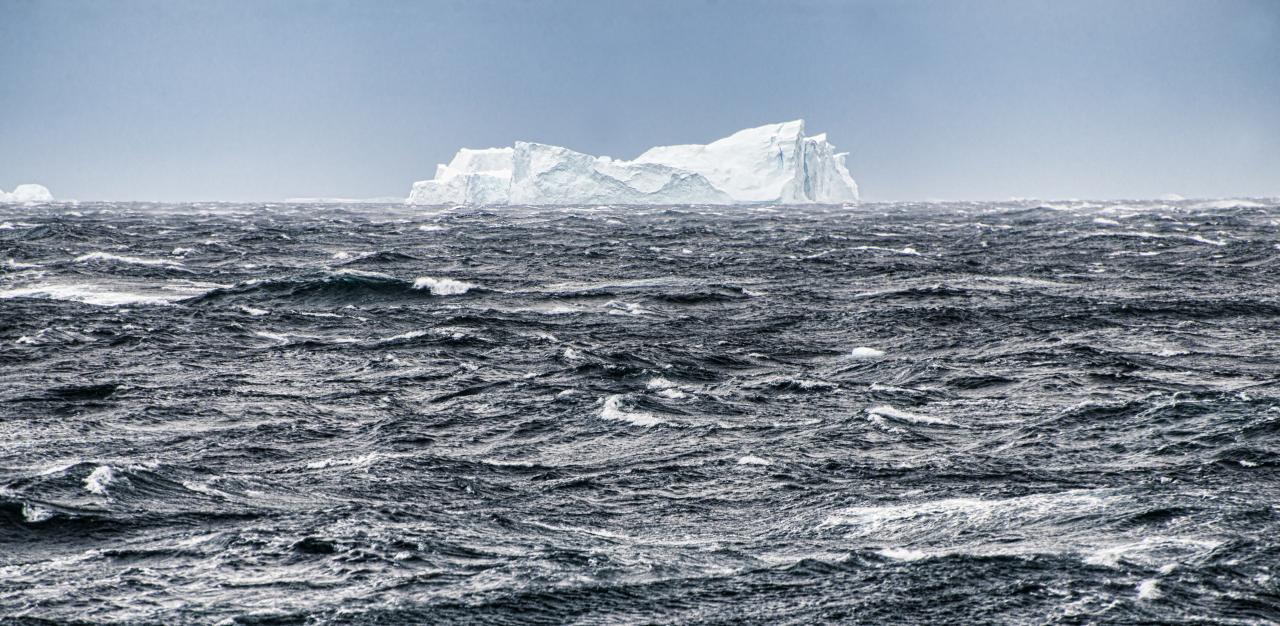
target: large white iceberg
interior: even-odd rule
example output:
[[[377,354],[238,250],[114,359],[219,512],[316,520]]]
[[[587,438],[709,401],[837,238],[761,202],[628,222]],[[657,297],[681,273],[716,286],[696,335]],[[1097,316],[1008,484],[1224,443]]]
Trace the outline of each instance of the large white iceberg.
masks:
[[[46,187],[38,184],[23,184],[17,186],[13,192],[7,193],[0,189],[0,203],[45,203],[54,201],[52,194]]]
[[[706,145],[661,146],[650,149],[631,161],[598,157],[555,146],[518,141],[512,148],[460,149],[449,164],[438,165],[434,179],[414,183],[407,203],[426,205],[460,204],[464,205],[691,204],[779,203],[784,204],[836,204],[858,201],[858,189],[845,164],[846,153],[837,153],[824,134],[806,137],[803,119],[744,130]]]

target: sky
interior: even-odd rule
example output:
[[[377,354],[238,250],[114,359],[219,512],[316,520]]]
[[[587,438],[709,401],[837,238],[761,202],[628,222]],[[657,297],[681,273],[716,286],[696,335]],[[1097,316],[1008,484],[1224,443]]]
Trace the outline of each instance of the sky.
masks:
[[[414,180],[426,179],[460,147],[489,147],[527,140],[631,159],[651,145],[707,142],[742,128],[799,118],[844,150],[866,200],[1065,198],[1280,196],[1280,0],[966,0],[962,1],[694,0],[399,1],[381,0],[0,0],[0,190],[30,181],[45,184],[59,197],[85,200],[266,201],[298,196],[347,197],[405,196]]]

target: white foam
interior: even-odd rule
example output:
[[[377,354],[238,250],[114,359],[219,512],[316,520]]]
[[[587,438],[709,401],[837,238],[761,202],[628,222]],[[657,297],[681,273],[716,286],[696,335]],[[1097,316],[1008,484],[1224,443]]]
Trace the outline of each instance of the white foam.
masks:
[[[615,394],[605,398],[600,413],[600,418],[608,420],[625,421],[640,426],[651,426],[664,423],[664,421],[647,412],[635,411],[630,411],[623,408],[623,395]]]
[[[845,527],[851,537],[939,541],[946,539],[968,540],[989,527],[999,527],[1010,531],[1020,527],[1052,522],[1065,517],[1096,513],[1126,499],[1107,490],[1073,490],[1064,492],[1041,494],[999,499],[984,499],[959,497],[911,503],[849,508],[828,516],[818,528]]]
[[[881,358],[885,356],[885,352],[878,349],[867,347],[855,347],[848,356],[852,359],[865,360],[872,360]]]
[[[1198,235],[1184,235],[1155,233],[1143,231],[1114,231],[1110,232],[1103,232],[1089,233],[1093,236],[1122,237],[1128,237],[1146,239],[1159,239],[1184,240],[1216,246],[1225,246],[1228,242],[1220,240],[1209,239]]]
[[[1228,199],[1226,200],[1219,200],[1203,202],[1192,205],[1192,209],[1202,210],[1205,209],[1221,209],[1244,208],[1261,208],[1267,205],[1249,200],[1240,200]]]
[[[97,306],[166,305],[207,292],[209,289],[164,293],[143,287],[133,290],[122,289],[118,287],[86,284],[50,284],[0,290],[0,299],[21,298],[33,298],[80,302]]]
[[[938,418],[900,410],[888,405],[878,405],[867,409],[866,411],[868,415],[876,417],[885,417],[906,422],[924,424],[955,425],[950,421],[942,418]]]
[[[378,341],[382,343],[393,342],[417,338],[428,334],[428,331],[424,330],[417,330],[383,338]]]
[[[15,344],[22,345],[36,345],[43,342],[45,336],[54,329],[50,327],[39,331],[34,335],[29,336],[25,335],[19,337],[15,342]]]
[[[1083,561],[1091,565],[1117,568],[1124,562],[1134,562],[1149,566],[1155,566],[1163,561],[1185,555],[1209,552],[1221,545],[1221,541],[1213,539],[1186,537],[1150,536],[1139,540],[1126,543],[1114,543],[1098,547],[1084,556]]]
[[[434,295],[458,295],[467,293],[469,290],[476,287],[476,285],[469,283],[448,278],[420,277],[413,282],[413,289],[428,289]]]
[[[1145,579],[1137,587],[1137,597],[1141,600],[1153,600],[1159,598],[1162,594],[1157,585],[1157,579]]]
[[[381,458],[376,452],[355,457],[345,458],[340,459],[336,458],[328,458],[308,463],[306,469],[323,469],[334,467],[369,466]]]
[[[177,266],[182,264],[171,259],[146,258],[117,255],[100,251],[83,254],[74,259],[75,262],[86,263],[94,262],[99,263],[114,263],[131,264],[153,266]]]
[[[29,503],[24,503],[22,510],[24,520],[28,523],[36,523],[45,521],[51,518],[55,515],[54,511],[45,507]]]
[[[772,465],[769,460],[759,457],[751,455],[748,455],[741,458],[737,461],[737,465],[754,465],[763,466]]]
[[[115,475],[113,469],[108,465],[100,465],[84,479],[84,488],[91,493],[102,495],[108,495],[107,487],[115,480]]]
[[[246,313],[252,316],[264,316],[269,314],[271,312],[269,310],[261,309],[256,308],[247,306],[240,306],[241,310]]]
[[[343,268],[332,271],[332,274],[339,276],[352,276],[382,280],[395,280],[395,277],[385,273],[376,272],[347,268]]]
[[[922,256],[913,246],[907,246],[899,250],[891,248],[878,246],[857,246],[852,249],[857,250],[879,251],[910,256]]]
[[[917,561],[928,557],[928,553],[920,550],[890,547],[879,550],[878,554],[887,558],[902,561]]]
[[[289,341],[289,335],[285,334],[274,333],[263,331],[255,331],[254,335],[275,341],[286,345]]]
[[[635,303],[631,303],[615,300],[610,300],[604,305],[609,315],[627,315],[636,316],[652,314],[652,312]]]

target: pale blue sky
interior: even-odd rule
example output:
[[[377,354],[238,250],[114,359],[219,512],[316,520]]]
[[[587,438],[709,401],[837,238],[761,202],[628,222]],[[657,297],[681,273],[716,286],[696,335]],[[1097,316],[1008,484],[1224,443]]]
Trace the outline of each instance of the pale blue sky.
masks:
[[[528,139],[629,159],[653,144],[705,142],[740,128],[801,117],[851,154],[850,165],[867,199],[956,199],[1148,197],[1173,192],[1188,196],[1280,195],[1280,0],[740,1],[282,1],[0,0],[0,188],[41,181],[60,196],[84,199],[268,200],[294,196],[401,196],[461,146],[484,147]]]

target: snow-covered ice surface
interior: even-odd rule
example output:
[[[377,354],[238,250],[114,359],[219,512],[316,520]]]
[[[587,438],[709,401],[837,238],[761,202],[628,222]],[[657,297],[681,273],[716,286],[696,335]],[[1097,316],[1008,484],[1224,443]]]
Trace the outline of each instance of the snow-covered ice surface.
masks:
[[[0,203],[46,203],[53,202],[54,198],[50,191],[42,185],[36,184],[20,184],[13,191],[7,193],[0,189]]]
[[[771,203],[776,204],[837,204],[858,202],[858,189],[845,164],[846,153],[838,153],[825,134],[805,136],[803,119],[743,130],[711,143],[654,147],[630,161],[588,155],[559,146],[522,142],[506,148],[461,149],[448,164],[438,165],[434,179],[414,183],[408,203],[425,205],[531,205],[618,204],[622,205]]]

